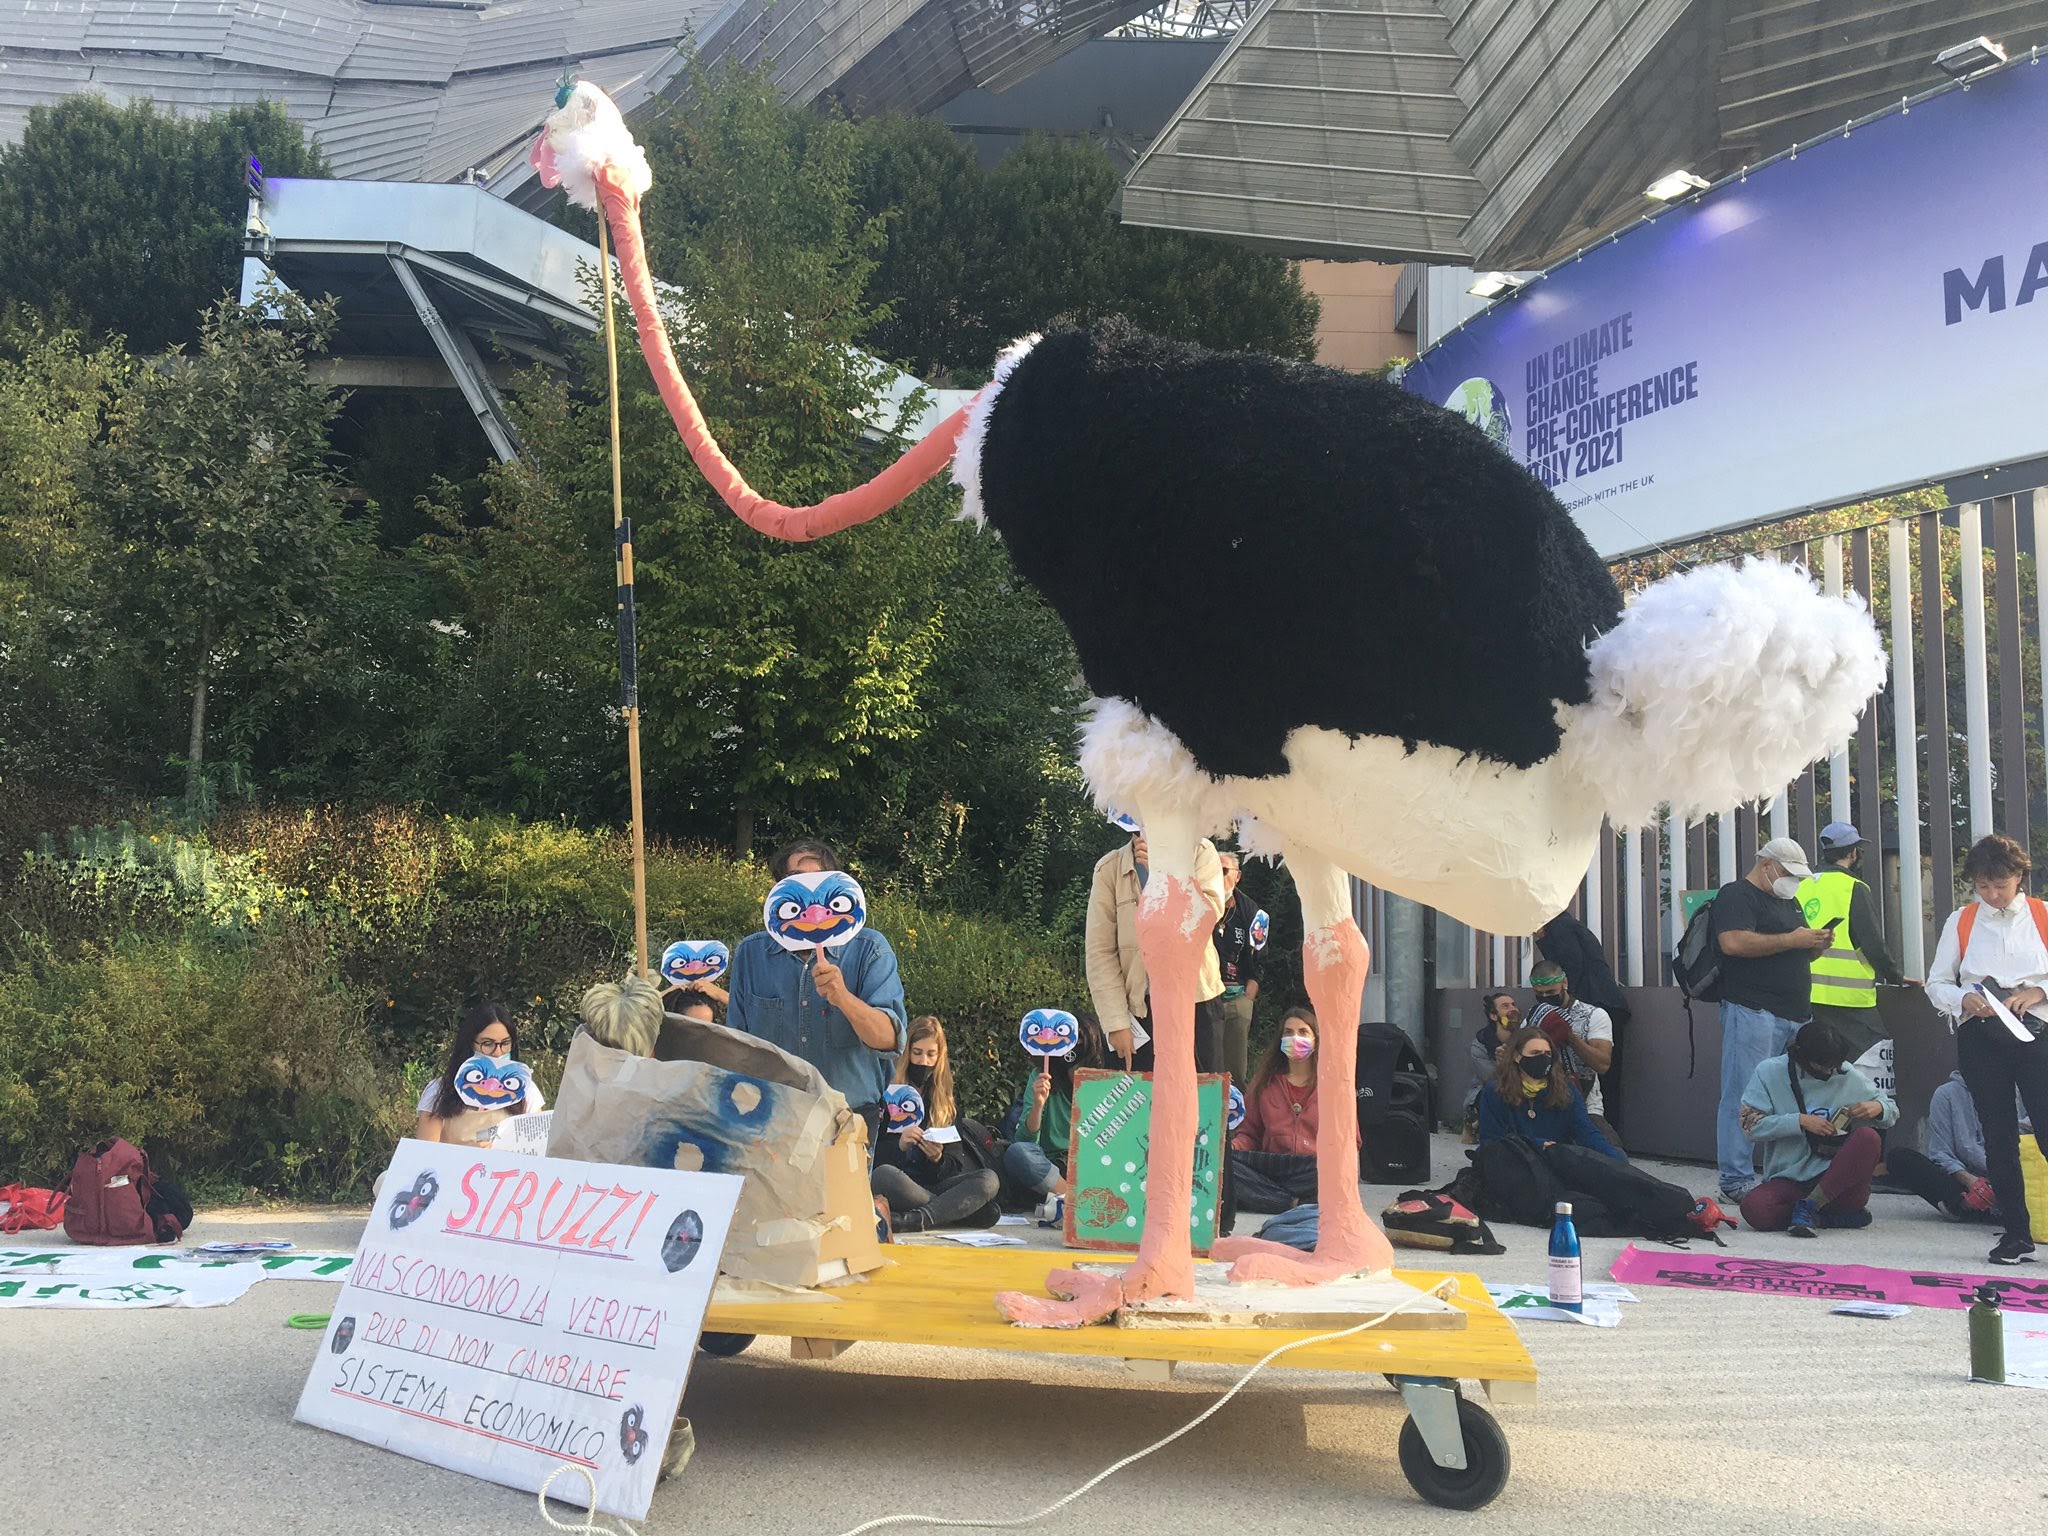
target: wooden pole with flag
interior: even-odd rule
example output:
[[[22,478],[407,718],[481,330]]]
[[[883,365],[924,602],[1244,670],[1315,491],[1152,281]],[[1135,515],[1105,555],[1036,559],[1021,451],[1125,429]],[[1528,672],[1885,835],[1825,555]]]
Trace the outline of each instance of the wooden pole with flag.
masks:
[[[623,517],[622,469],[617,350],[614,317],[613,275],[607,223],[600,210],[598,220],[609,393],[611,473],[617,585],[617,617],[622,709],[626,724],[631,806],[631,846],[636,938],[635,969],[643,979],[650,976],[640,735],[640,710],[638,701],[632,533],[630,521]]]

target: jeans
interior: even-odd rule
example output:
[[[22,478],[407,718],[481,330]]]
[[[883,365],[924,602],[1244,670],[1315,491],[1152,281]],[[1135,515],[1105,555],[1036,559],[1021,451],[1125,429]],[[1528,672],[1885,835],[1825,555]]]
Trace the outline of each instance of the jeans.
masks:
[[[1229,1167],[1234,1178],[1237,1208],[1260,1213],[1282,1213],[1296,1204],[1315,1204],[1318,1199],[1317,1159],[1312,1155],[1262,1152],[1232,1149]]]
[[[1058,1167],[1036,1141],[1018,1140],[1010,1143],[1004,1150],[1002,1158],[1002,1178],[1009,1192],[1021,1201],[1050,1194],[1062,1176]]]
[[[2008,1239],[2033,1240],[2018,1149],[2018,1110],[2014,1101],[2015,1088],[2033,1124],[2036,1143],[2048,1157],[2048,1034],[2022,1045],[1996,1018],[1963,1019],[1956,1032],[1957,1063],[1981,1119],[1989,1178],[2005,1220]]]
[[[1826,1211],[1849,1214],[1867,1208],[1874,1171],[1883,1149],[1877,1131],[1862,1123],[1849,1131],[1825,1172],[1815,1179],[1772,1178],[1757,1185],[1741,1201],[1742,1220],[1755,1231],[1783,1231],[1788,1227],[1795,1204],[1817,1188],[1827,1198]]]
[[[1754,1146],[1742,1130],[1740,1117],[1741,1097],[1757,1067],[1767,1058],[1785,1053],[1798,1024],[1770,1013],[1725,1001],[1718,1004],[1722,1029],[1721,1086],[1716,1133],[1720,1188],[1745,1191],[1755,1182]]]
[[[871,1190],[890,1204],[893,1225],[912,1231],[959,1226],[993,1226],[1000,1213],[995,1204],[1001,1184],[995,1172],[980,1170],[956,1174],[943,1180],[936,1191],[926,1189],[901,1169],[887,1163],[875,1166],[871,1176]]]

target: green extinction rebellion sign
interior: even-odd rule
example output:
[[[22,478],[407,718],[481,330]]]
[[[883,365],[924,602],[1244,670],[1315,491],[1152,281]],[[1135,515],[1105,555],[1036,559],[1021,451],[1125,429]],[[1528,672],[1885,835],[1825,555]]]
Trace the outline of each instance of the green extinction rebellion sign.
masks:
[[[1135,1250],[1146,1219],[1145,1186],[1151,1136],[1151,1075],[1080,1068],[1074,1074],[1074,1100],[1068,1162],[1070,1189],[1064,1237],[1070,1247]],[[1212,1074],[1198,1077],[1198,1125],[1193,1160],[1191,1249],[1206,1255],[1216,1236],[1222,1162],[1226,1155],[1224,1075]]]

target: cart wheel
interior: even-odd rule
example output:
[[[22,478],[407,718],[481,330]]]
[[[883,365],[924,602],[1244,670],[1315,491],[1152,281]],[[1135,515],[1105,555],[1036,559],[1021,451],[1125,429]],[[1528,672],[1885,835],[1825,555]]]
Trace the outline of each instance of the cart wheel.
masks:
[[[724,1333],[707,1331],[700,1334],[699,1347],[703,1352],[718,1357],[734,1357],[745,1351],[755,1340],[757,1336],[752,1334]]]
[[[1434,1461],[1412,1416],[1404,1422],[1398,1438],[1398,1458],[1401,1469],[1417,1493],[1433,1504],[1459,1510],[1476,1510],[1493,1500],[1506,1484],[1510,1469],[1510,1454],[1507,1441],[1495,1418],[1484,1408],[1461,1397],[1457,1401],[1459,1425],[1463,1436],[1467,1466],[1461,1470],[1440,1466]]]

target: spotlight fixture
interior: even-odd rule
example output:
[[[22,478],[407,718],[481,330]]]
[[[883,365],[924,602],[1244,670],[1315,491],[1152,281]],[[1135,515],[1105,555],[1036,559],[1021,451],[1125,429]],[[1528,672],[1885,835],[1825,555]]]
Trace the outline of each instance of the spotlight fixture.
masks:
[[[1475,279],[1466,292],[1481,299],[1492,299],[1516,292],[1525,285],[1526,280],[1511,273],[1496,271],[1489,271],[1475,274]]]
[[[2007,61],[2007,53],[2002,45],[1982,35],[1948,48],[1935,55],[1934,63],[1938,69],[1953,78],[1966,78]]]
[[[1670,202],[1686,196],[1689,192],[1707,188],[1710,184],[1708,180],[1690,171],[1676,170],[1658,178],[1647,187],[1644,194],[1648,198],[1662,202]]]

